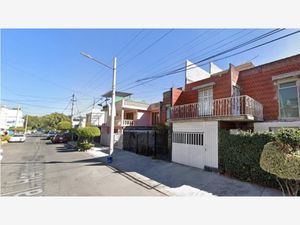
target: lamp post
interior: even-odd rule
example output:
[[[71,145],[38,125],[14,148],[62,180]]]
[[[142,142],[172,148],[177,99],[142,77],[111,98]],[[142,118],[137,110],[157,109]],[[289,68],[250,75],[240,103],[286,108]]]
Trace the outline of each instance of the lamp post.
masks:
[[[81,52],[81,56],[82,55],[112,70],[113,71],[112,88],[112,101],[111,112],[110,131],[110,142],[109,151],[109,155],[107,159],[107,162],[110,163],[112,162],[112,155],[114,148],[114,131],[115,113],[115,100],[116,82],[116,67],[117,59],[118,58],[114,57],[113,62],[113,67],[109,66],[102,62],[96,59],[87,53]]]

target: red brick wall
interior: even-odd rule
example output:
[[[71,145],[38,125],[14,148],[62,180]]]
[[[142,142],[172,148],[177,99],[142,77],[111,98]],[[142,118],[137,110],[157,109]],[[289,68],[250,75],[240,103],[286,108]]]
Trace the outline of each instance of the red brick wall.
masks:
[[[272,77],[278,75],[299,70],[300,70],[300,54],[292,57],[287,58],[263,65],[247,70],[240,72],[238,83],[241,89],[241,95],[247,95],[259,102],[263,105],[264,116],[264,120],[277,120],[279,115],[279,110],[277,93],[277,89],[272,80]]]
[[[172,88],[171,92],[172,96],[171,106],[172,104],[172,106],[175,105],[182,92],[182,90],[176,88]]]
[[[232,95],[231,74],[231,70],[229,70],[229,71],[221,75],[215,75],[203,80],[202,80],[188,84],[185,85],[185,89],[179,97],[175,105],[180,105],[185,104],[194,103],[198,101],[198,91],[196,90],[192,90],[192,88],[197,86],[206,84],[211,82],[215,82],[215,86],[213,88],[213,98],[215,99],[229,97]]]

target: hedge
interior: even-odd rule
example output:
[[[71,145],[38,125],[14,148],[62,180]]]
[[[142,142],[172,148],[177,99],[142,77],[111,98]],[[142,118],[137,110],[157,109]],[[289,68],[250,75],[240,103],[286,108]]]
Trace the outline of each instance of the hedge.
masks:
[[[234,177],[243,181],[255,183],[266,186],[278,188],[278,185],[276,181],[276,177],[273,175],[268,173],[261,169],[260,164],[260,158],[265,144],[274,140],[274,134],[270,132],[261,133],[257,133],[243,132],[240,134],[235,135],[231,135],[228,131],[222,130],[219,133],[219,172]]]
[[[90,138],[98,136],[100,136],[100,132],[99,128],[95,127],[83,127],[85,128],[80,128],[76,129],[76,133],[79,137]]]

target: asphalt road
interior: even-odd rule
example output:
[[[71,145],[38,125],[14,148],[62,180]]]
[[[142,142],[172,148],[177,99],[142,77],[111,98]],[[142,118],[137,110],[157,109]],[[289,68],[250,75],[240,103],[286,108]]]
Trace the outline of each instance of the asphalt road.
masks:
[[[112,168],[102,163],[97,159],[84,152],[79,152],[68,148],[63,144],[52,144],[47,140],[42,137],[27,137],[26,143],[9,143],[2,146],[4,150],[3,157],[1,164],[1,196],[160,196],[164,194],[154,189],[146,187],[128,178]]]

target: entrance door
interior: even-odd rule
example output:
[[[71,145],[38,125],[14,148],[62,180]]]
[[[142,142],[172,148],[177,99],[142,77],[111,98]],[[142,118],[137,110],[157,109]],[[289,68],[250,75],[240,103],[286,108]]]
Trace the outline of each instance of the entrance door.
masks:
[[[203,116],[212,115],[213,113],[213,90],[212,88],[204,90],[200,91],[199,91],[198,95],[199,111],[199,116]]]
[[[240,88],[236,86],[233,86],[233,91],[232,106],[232,111],[233,115],[240,115]]]

